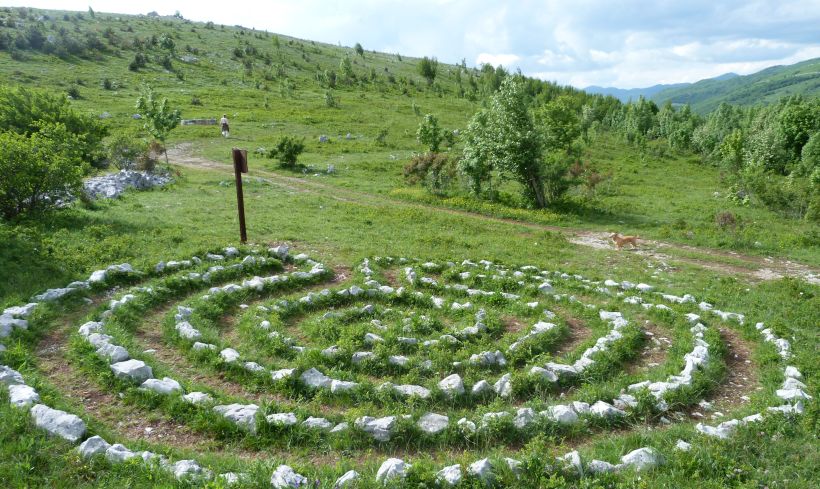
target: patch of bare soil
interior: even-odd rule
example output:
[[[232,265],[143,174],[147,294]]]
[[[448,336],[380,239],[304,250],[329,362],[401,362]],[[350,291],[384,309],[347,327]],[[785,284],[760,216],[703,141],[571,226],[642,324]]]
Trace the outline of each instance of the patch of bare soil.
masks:
[[[213,440],[182,425],[135,406],[123,406],[122,402],[116,394],[105,392],[86,374],[76,369],[66,356],[66,342],[72,326],[63,326],[54,329],[42,339],[36,350],[39,368],[43,374],[61,393],[68,401],[82,407],[85,412],[110,427],[124,439],[131,440],[142,440],[150,442],[161,442],[172,446],[211,450],[214,446]]]
[[[508,333],[519,333],[527,327],[527,324],[519,319],[513,316],[502,316],[500,319],[505,328]]]
[[[708,400],[713,403],[716,410],[727,410],[746,401],[742,396],[747,396],[760,387],[759,375],[751,360],[752,350],[751,343],[743,339],[739,333],[727,327],[722,327],[719,332],[728,349],[728,353],[725,359],[727,370],[727,375],[720,387],[711,394]]]
[[[569,335],[563,343],[558,348],[553,355],[557,357],[567,354],[575,350],[581,344],[592,336],[592,330],[582,320],[575,318],[567,318],[566,321],[569,327]]]
[[[645,372],[653,368],[660,366],[666,359],[668,350],[672,343],[664,331],[655,324],[647,321],[641,326],[647,338],[647,340],[635,361],[630,363],[625,369],[627,373],[632,374]]]

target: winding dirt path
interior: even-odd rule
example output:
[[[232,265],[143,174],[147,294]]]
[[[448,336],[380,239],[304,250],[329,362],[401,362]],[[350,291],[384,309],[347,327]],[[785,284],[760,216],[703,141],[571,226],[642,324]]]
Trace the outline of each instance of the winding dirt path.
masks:
[[[640,240],[637,250],[623,251],[641,255],[667,267],[669,262],[679,262],[725,274],[741,276],[751,281],[775,280],[786,277],[799,278],[820,286],[820,269],[786,259],[756,256],[654,240]],[[344,188],[304,178],[290,176],[263,169],[253,169],[250,175],[262,178],[267,183],[282,187],[294,192],[314,192],[336,200],[380,207],[385,206],[424,209],[472,218],[489,222],[509,223],[538,230],[562,233],[573,244],[609,251],[615,249],[608,238],[609,232],[591,231],[559,226],[545,225],[483,215],[478,213],[412,202]],[[193,155],[193,143],[182,143],[168,150],[168,156],[172,164],[185,167],[211,170],[229,174],[233,173],[232,166]],[[680,255],[696,253],[710,257],[706,259]]]

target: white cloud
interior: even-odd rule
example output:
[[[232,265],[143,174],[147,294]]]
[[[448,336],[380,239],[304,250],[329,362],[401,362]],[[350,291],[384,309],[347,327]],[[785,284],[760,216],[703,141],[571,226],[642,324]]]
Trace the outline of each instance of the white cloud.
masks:
[[[463,58],[512,68],[520,67],[523,73],[581,87],[592,83],[627,88],[702,79],[730,71],[745,74],[776,64],[787,64],[820,55],[820,0],[690,0],[684,1],[606,0],[471,0],[347,0],[343,2],[322,0],[233,0],[227,9],[224,4],[194,0],[147,0],[124,2],[117,0],[11,0],[32,7],[86,10],[89,2],[97,12],[144,13],[154,10],[166,15],[178,10],[187,18],[230,25],[238,24],[307,39],[351,46],[359,41],[366,49],[385,50],[411,56],[434,56],[444,62],[458,62]]]
[[[501,65],[508,68],[517,66],[517,63],[521,60],[520,56],[513,54],[502,54],[480,53],[476,58],[476,65],[489,64],[495,67]]]

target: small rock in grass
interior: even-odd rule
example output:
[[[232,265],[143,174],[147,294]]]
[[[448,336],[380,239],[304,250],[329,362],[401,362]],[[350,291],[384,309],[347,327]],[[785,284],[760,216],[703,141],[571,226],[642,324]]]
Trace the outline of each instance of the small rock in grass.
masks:
[[[436,476],[436,480],[444,483],[450,486],[455,486],[461,483],[462,479],[462,470],[460,464],[455,464],[457,465],[448,466],[437,472]]]
[[[8,386],[10,404],[11,404],[17,407],[25,407],[40,402],[40,397],[34,388],[24,384],[16,384]]]
[[[383,462],[378,471],[376,477],[376,481],[385,483],[390,480],[400,478],[404,478],[408,469],[410,468],[410,464],[406,464],[403,460],[395,458],[390,458]]]
[[[298,488],[308,484],[309,480],[305,477],[295,472],[290,466],[280,464],[271,476],[271,484],[274,489],[283,489]]]
[[[85,423],[77,416],[66,412],[50,408],[42,404],[35,404],[31,410],[31,415],[34,419],[35,425],[52,435],[58,436],[71,442],[75,443],[83,437],[86,431]]]
[[[333,489],[341,489],[347,487],[354,482],[360,478],[360,474],[354,470],[350,470],[344,474],[336,480],[334,484]]]
[[[182,396],[182,399],[192,404],[201,404],[211,402],[213,399],[209,394],[201,392],[192,392]]]
[[[449,419],[447,416],[434,413],[427,413],[420,417],[417,425],[422,431],[430,435],[434,435],[446,430],[449,424]]]
[[[133,359],[116,363],[109,366],[116,377],[122,380],[130,380],[141,384],[153,376],[152,368],[139,360]]]
[[[87,459],[93,456],[105,454],[108,449],[111,445],[99,436],[93,436],[84,441],[78,448],[78,451],[83,458]]]
[[[645,447],[634,450],[620,458],[623,464],[634,467],[636,471],[643,471],[652,469],[661,464],[661,457],[654,449]]]
[[[161,394],[166,395],[181,391],[182,389],[180,384],[175,380],[165,376],[162,380],[156,379],[147,379],[141,386],[142,389],[149,390]]]
[[[467,471],[471,475],[485,481],[491,479],[493,475],[491,465],[488,459],[484,458],[469,465]]]

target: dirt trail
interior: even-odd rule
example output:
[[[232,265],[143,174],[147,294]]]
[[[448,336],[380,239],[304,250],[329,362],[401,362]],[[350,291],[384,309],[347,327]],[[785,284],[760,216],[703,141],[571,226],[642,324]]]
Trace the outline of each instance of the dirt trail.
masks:
[[[623,251],[634,253],[653,260],[665,268],[669,267],[668,263],[674,261],[707,269],[720,273],[744,277],[751,281],[774,280],[786,277],[799,278],[820,286],[820,270],[812,267],[785,259],[747,255],[738,253],[653,240],[642,240],[636,250]],[[348,189],[304,178],[285,175],[266,170],[254,169],[251,174],[262,178],[266,182],[296,192],[314,192],[340,201],[351,202],[378,207],[383,206],[415,208],[469,217],[489,222],[511,223],[533,229],[561,233],[573,244],[611,251],[615,249],[608,237],[608,232],[593,231],[531,223],[511,219],[488,216],[473,212],[446,208],[420,203],[416,203]],[[193,144],[183,143],[167,150],[172,164],[199,169],[207,169],[232,174],[232,166],[193,155]],[[708,256],[708,260],[680,255],[695,253]]]

